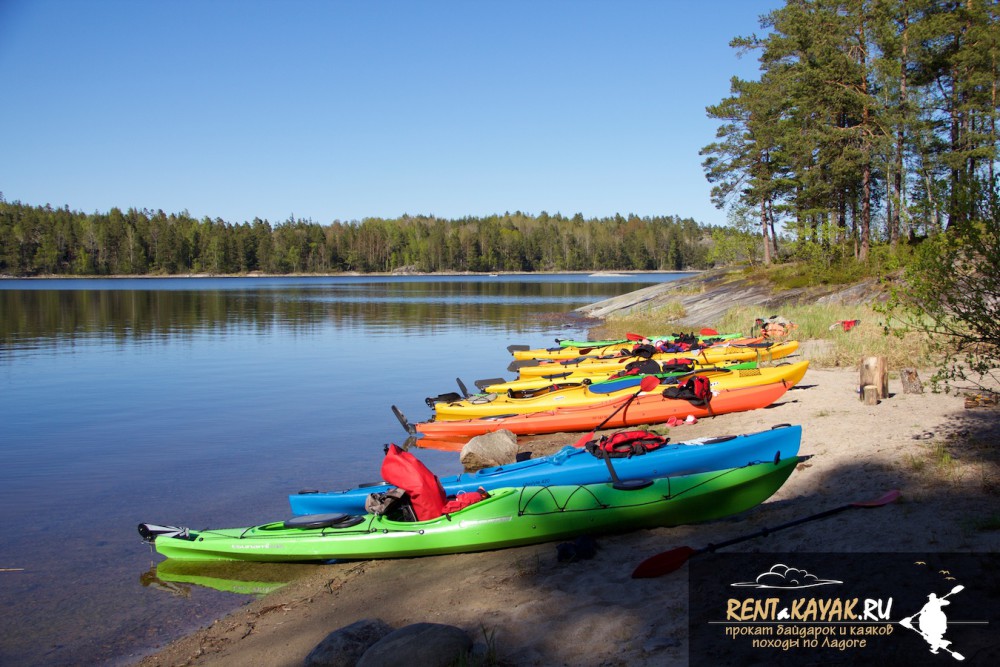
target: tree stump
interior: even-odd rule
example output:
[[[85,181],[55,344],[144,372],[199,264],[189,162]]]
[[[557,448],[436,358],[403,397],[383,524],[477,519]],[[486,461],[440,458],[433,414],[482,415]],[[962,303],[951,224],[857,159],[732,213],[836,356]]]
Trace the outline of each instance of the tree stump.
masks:
[[[860,375],[860,386],[863,388],[870,386],[875,386],[877,394],[877,399],[884,399],[888,397],[888,374],[885,357],[880,356],[878,357],[867,357],[861,360]],[[864,389],[862,390],[860,398],[864,401]]]
[[[916,368],[904,368],[900,370],[900,375],[903,393],[906,394],[923,394],[923,387]]]
[[[877,405],[879,402],[878,391],[878,387],[871,385],[866,385],[862,387],[861,398],[865,405]]]

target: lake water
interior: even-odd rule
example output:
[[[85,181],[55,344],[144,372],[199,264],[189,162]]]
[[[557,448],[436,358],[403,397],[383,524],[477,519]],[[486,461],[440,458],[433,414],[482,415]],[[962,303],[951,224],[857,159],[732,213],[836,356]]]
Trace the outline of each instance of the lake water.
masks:
[[[250,525],[290,517],[286,496],[303,488],[336,489],[378,479],[384,444],[407,439],[389,407],[396,403],[413,422],[431,415],[423,398],[456,389],[456,379],[509,376],[507,344],[552,345],[555,337],[584,337],[586,324],[563,316],[574,308],[686,274],[643,274],[622,276],[533,275],[418,277],[365,277],[0,280],[0,519],[5,530],[0,549],[0,665],[130,664],[173,639],[205,625],[252,599],[224,588],[256,593],[301,574],[303,565],[240,566],[215,575],[214,587],[189,583],[182,568],[170,572],[136,533],[138,522],[156,522],[201,528]],[[439,474],[459,473],[458,454],[419,448],[416,455]]]

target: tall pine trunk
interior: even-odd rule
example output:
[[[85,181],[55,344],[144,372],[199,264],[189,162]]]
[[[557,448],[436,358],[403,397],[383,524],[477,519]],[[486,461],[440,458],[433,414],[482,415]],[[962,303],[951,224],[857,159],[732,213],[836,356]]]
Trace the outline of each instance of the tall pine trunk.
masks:
[[[766,200],[763,197],[760,202],[760,220],[763,238],[763,261],[764,265],[768,265],[772,262],[771,251],[771,245],[769,235],[769,228],[767,214]]]
[[[892,183],[893,190],[892,199],[895,203],[889,216],[889,236],[890,244],[894,249],[898,246],[901,230],[901,223],[903,204],[903,177],[906,131],[906,127],[909,117],[907,95],[908,30],[909,26],[909,15],[906,0],[901,0],[902,16],[901,53],[899,67],[899,79],[900,83],[898,105],[898,111],[895,156],[895,171]]]

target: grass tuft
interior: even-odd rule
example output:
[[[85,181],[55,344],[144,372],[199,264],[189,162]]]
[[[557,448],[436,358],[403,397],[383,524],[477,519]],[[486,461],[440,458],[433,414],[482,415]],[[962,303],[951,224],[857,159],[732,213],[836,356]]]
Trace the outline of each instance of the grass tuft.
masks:
[[[1000,514],[994,513],[989,516],[979,519],[974,522],[974,529],[981,531],[1000,530]]]

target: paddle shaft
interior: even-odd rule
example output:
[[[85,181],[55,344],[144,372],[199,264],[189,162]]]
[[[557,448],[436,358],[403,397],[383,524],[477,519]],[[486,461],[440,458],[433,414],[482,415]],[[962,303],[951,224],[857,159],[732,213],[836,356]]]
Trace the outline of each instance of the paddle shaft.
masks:
[[[710,544],[697,550],[693,553],[703,553],[726,547],[760,537],[765,537],[772,533],[815,520],[818,520],[858,506],[860,506],[852,503],[824,511],[810,516],[801,518],[770,528],[766,527],[754,533],[739,537],[715,544]]]
[[[642,391],[641,390],[630,396],[619,406],[604,420],[590,432],[581,437],[574,446],[579,447],[586,443],[596,432],[602,428],[617,414],[631,403],[638,395]]]
[[[874,500],[851,503],[782,524],[773,528],[766,528],[751,534],[734,538],[718,544],[710,544],[699,549],[686,546],[680,547],[653,555],[640,563],[633,572],[632,578],[646,578],[660,576],[676,570],[683,566],[691,557],[762,536],[807,522],[830,516],[851,508],[866,508],[879,507],[895,501],[900,495],[899,490],[893,490]]]
[[[617,414],[628,406],[638,395],[644,391],[650,391],[659,385],[659,380],[652,376],[646,376],[641,380],[639,389],[618,407],[596,427],[589,433],[580,438],[575,445],[577,448],[583,446],[596,432],[602,428]]]

